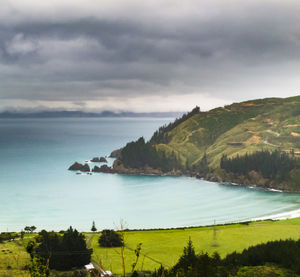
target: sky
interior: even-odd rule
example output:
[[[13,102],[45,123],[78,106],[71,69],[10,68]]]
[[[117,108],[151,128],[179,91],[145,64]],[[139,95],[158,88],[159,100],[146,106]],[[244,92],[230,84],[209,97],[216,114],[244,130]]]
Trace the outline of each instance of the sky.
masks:
[[[46,1],[28,0],[0,0],[0,111],[80,110],[85,111],[101,111],[105,110],[145,112],[166,111],[187,111],[198,105],[202,110],[250,99],[269,97],[286,97],[300,94],[300,0],[294,0],[150,0],[50,0]]]

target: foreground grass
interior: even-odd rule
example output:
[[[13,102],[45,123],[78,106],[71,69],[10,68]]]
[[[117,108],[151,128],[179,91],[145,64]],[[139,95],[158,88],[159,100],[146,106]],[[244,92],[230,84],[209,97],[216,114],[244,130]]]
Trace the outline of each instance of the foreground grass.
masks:
[[[223,257],[227,254],[235,251],[240,252],[244,249],[263,242],[282,239],[300,239],[300,218],[296,219],[292,219],[274,222],[270,221],[254,222],[247,225],[243,224],[239,224],[224,226],[218,226],[216,229],[216,242],[214,239],[214,231],[212,227],[189,228],[180,230],[135,231],[126,232],[126,272],[131,272],[131,266],[135,259],[134,250],[138,243],[142,242],[142,253],[137,268],[139,270],[153,270],[162,264],[166,267],[170,267],[174,265],[182,253],[183,248],[186,244],[189,238],[191,238],[197,252],[207,252],[211,254],[216,251]],[[110,270],[115,273],[121,273],[121,265],[120,248],[100,248],[98,245],[99,234],[94,234],[90,240],[91,246],[94,250],[93,259],[104,266],[105,269]],[[217,247],[212,245],[217,243]]]
[[[14,241],[10,242],[0,243],[0,277],[25,277],[29,276],[29,274],[25,267],[29,262],[30,259],[28,254],[25,249],[24,244],[25,246],[29,239],[24,239],[23,241],[19,240]]]
[[[211,227],[190,228],[177,230],[134,231],[129,231],[125,233],[126,242],[126,272],[130,272],[132,263],[135,261],[134,249],[138,243],[142,242],[142,253],[137,266],[137,270],[151,271],[161,266],[170,267],[176,263],[188,241],[190,236],[198,253],[207,252],[211,254],[216,251],[223,257],[227,254],[235,251],[240,252],[244,249],[257,244],[273,240],[286,239],[300,239],[300,218],[278,221],[269,221],[253,222],[248,225],[242,224],[238,224],[223,226],[217,226],[216,231]],[[29,261],[29,257],[25,250],[24,246],[30,238],[27,238],[22,241],[18,240],[13,242],[0,243],[0,277],[29,277],[28,273],[24,268]],[[99,234],[87,234],[89,245],[94,249],[93,260],[103,265],[106,270],[110,270],[116,274],[120,274],[122,270],[120,252],[120,248],[100,248],[98,244]],[[214,233],[216,233],[216,240],[214,240]]]

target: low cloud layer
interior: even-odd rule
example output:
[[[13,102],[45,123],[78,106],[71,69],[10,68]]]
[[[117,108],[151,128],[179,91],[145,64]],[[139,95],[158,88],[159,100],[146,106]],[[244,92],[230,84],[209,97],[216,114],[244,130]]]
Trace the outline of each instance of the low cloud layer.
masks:
[[[236,101],[254,98],[295,95],[299,94],[300,82],[300,5],[299,1],[221,0],[202,1],[194,0],[181,1],[173,0],[160,1],[156,0],[136,1],[55,0],[49,1],[5,0],[1,2],[0,17],[0,110],[45,109],[68,109],[100,111],[106,109],[144,111],[186,111],[197,105],[206,109]]]

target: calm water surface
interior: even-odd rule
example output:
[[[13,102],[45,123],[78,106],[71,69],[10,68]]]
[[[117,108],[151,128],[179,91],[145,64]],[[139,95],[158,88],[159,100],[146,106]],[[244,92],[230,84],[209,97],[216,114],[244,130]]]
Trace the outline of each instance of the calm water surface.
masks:
[[[221,223],[244,220],[300,209],[300,195],[274,192],[268,192],[247,188],[217,184],[186,177],[158,177],[113,175],[107,174],[77,175],[66,169],[75,161],[83,162],[95,156],[106,156],[113,150],[122,146],[127,142],[142,136],[148,139],[157,128],[170,120],[164,119],[1,119],[0,127],[0,231],[19,231],[27,225],[34,225],[40,228],[59,230],[71,225],[81,230],[89,230],[93,219],[99,229],[114,227],[122,219],[126,221],[129,228],[148,228],[171,227],[211,224],[215,221]]]

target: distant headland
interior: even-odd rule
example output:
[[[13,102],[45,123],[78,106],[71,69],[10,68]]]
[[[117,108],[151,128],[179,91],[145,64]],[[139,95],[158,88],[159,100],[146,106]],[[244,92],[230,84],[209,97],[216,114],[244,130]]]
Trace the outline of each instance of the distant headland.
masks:
[[[236,103],[204,112],[198,107],[178,118],[173,122],[158,129],[149,141],[140,138],[136,141],[130,142],[119,151],[112,167],[105,166],[93,168],[95,172],[146,175],[183,175],[192,176],[218,182],[226,182],[286,191],[300,192],[300,96],[286,98],[272,98],[252,100],[240,103]]]
[[[6,111],[4,112],[0,112],[0,118],[148,118],[146,117],[153,118],[175,118],[182,115],[184,112],[145,112],[143,113],[127,111],[116,112],[112,111],[103,111],[98,113],[94,112],[74,111],[50,111],[28,112],[20,112]]]

